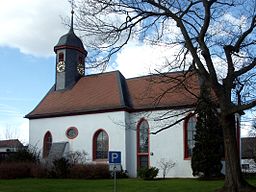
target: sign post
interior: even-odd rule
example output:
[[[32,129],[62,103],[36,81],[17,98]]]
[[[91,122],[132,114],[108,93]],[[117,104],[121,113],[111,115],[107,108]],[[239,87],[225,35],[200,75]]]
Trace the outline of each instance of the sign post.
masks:
[[[109,160],[109,170],[113,172],[114,180],[114,192],[116,192],[116,173],[117,171],[121,171],[121,152],[119,151],[109,151],[109,156],[108,154]]]

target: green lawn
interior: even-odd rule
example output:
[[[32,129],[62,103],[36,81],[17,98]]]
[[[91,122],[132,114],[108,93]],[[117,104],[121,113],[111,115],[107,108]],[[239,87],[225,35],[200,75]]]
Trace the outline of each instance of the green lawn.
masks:
[[[0,180],[0,192],[113,192],[113,180],[90,180],[52,179],[19,179],[15,180]],[[117,181],[117,192],[175,192],[211,192],[215,189],[219,188],[223,185],[223,181],[201,181],[193,179],[170,179],[162,180],[146,181],[135,179],[122,179]],[[250,181],[251,183],[256,184],[256,179]]]

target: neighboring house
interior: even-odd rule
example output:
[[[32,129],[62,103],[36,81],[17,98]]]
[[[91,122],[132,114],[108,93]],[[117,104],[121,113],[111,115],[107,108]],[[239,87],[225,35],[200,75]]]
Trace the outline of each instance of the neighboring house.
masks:
[[[256,137],[244,137],[246,138],[241,138],[241,159],[242,171],[247,172],[256,172],[256,161],[255,163],[256,157]]]
[[[24,147],[22,143],[17,139],[12,139],[10,140],[0,140],[0,161],[4,159],[10,154],[17,151],[19,149],[23,147]]]
[[[159,163],[164,160],[175,162],[175,166],[169,171],[167,177],[192,177],[191,163],[190,159],[194,143],[193,139],[196,118],[189,111],[193,110],[197,101],[196,97],[199,93],[200,79],[191,71],[160,74],[127,79],[118,71],[83,76],[85,68],[84,62],[87,52],[84,48],[82,41],[76,36],[71,25],[70,31],[65,35],[61,37],[58,43],[54,48],[56,55],[56,81],[54,85],[33,111],[26,115],[29,120],[29,144],[43,150],[42,158],[49,159],[61,157],[68,151],[86,151],[91,162],[98,163],[108,163],[108,151],[121,151],[122,167],[132,177],[136,177],[138,168],[153,166],[159,167]],[[153,133],[174,123],[179,119],[183,119],[169,128],[157,134]],[[159,175],[163,174],[160,169]]]

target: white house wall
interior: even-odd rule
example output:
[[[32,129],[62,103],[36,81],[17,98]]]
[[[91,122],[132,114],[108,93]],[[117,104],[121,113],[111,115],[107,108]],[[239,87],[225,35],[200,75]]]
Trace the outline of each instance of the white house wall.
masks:
[[[128,171],[129,176],[133,177],[137,177],[137,144],[136,133],[137,125],[141,118],[145,118],[148,122],[150,131],[155,131],[171,123],[171,120],[161,121],[154,121],[161,115],[167,111],[155,111],[150,113],[138,113],[118,112],[114,112],[94,114],[51,118],[35,119],[30,120],[30,127],[29,131],[30,139],[30,144],[37,147],[38,149],[42,150],[43,146],[43,139],[46,132],[51,131],[53,142],[61,142],[65,141],[69,142],[69,147],[71,151],[84,151],[88,153],[89,160],[92,160],[93,136],[96,131],[103,128],[107,133],[109,137],[109,150],[114,151],[122,151],[122,163],[123,169]],[[184,159],[183,121],[174,126],[155,135],[150,134],[150,166],[159,167],[159,162],[163,159],[166,161],[171,161],[175,162],[175,166],[170,170],[166,177],[192,177],[191,165],[189,160]],[[76,127],[78,130],[78,136],[74,139],[68,139],[65,134],[66,130],[70,127]],[[160,169],[158,177],[162,177],[162,170]]]
[[[93,135],[97,130],[102,129],[106,131],[109,137],[109,150],[114,151],[122,151],[122,164],[124,169],[126,169],[125,164],[126,164],[125,149],[125,127],[123,122],[125,122],[125,112],[112,112],[110,113],[104,113],[84,115],[71,116],[39,119],[30,120],[30,124],[29,135],[30,135],[29,142],[31,145],[35,146],[42,151],[43,145],[43,139],[46,132],[50,131],[52,135],[53,142],[60,142],[65,141],[69,142],[69,147],[71,151],[84,151],[88,153],[89,160],[92,160],[93,146]],[[68,139],[65,134],[66,130],[70,127],[76,127],[78,130],[78,136],[74,139]]]
[[[150,166],[159,168],[159,172],[158,176],[162,178],[162,171],[159,165],[161,160],[166,162],[171,161],[175,163],[175,167],[171,168],[166,177],[192,177],[191,161],[188,159],[184,159],[184,144],[183,121],[174,126],[159,133],[155,135],[151,134],[149,139],[150,145]],[[129,155],[132,160],[132,162],[136,162],[136,128],[138,123],[141,118],[145,118],[148,121],[150,132],[156,131],[170,124],[177,119],[170,119],[159,121],[155,121],[163,114],[168,111],[156,111],[148,113],[142,112],[144,113],[134,113],[130,115],[131,129],[130,127],[131,142],[129,146],[130,153],[135,155]],[[136,174],[137,167],[134,165],[132,171],[132,175]],[[172,113],[179,113],[182,111],[176,111]],[[184,115],[177,117],[179,118],[184,117]]]

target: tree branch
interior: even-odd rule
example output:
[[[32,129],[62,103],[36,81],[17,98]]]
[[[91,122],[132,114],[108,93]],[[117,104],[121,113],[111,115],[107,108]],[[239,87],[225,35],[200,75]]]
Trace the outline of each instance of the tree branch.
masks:
[[[188,118],[187,116],[184,117],[179,119],[173,123],[156,131],[155,132],[151,132],[149,133],[154,135],[158,134],[158,133],[170,128],[171,127],[173,127],[175,125]]]
[[[244,67],[239,70],[234,72],[234,78],[237,77],[242,76],[240,75],[244,74],[252,69],[256,66],[256,57],[250,64]]]
[[[240,50],[241,45],[247,36],[252,32],[256,25],[256,17],[255,15],[252,19],[251,24],[248,30],[247,30],[242,34],[241,35],[238,39],[235,45],[234,46],[234,52],[237,52],[237,54]]]

